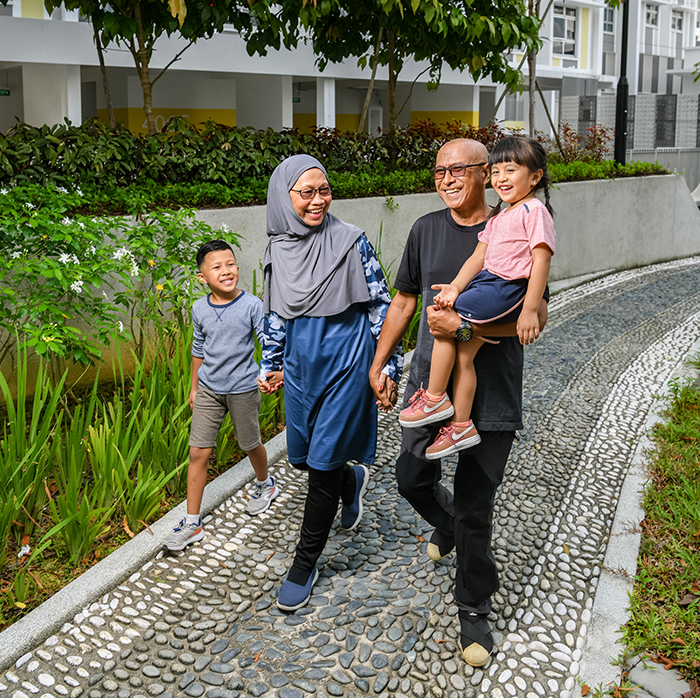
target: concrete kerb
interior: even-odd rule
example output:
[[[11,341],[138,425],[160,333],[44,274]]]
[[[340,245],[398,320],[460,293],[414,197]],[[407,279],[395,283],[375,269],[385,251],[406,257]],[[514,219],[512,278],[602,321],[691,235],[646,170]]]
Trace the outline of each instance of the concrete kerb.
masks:
[[[615,653],[616,643],[620,643],[622,627],[630,619],[629,596],[633,589],[641,537],[640,525],[645,515],[642,505],[645,486],[648,482],[645,453],[652,443],[648,437],[654,425],[663,420],[663,410],[669,391],[668,384],[655,402],[647,417],[642,436],[637,445],[619,497],[604,561],[604,565],[596,591],[584,654],[580,666],[580,677],[591,688],[619,685],[623,673],[627,668],[617,657],[622,654],[622,646]],[[690,366],[688,358],[700,352],[700,338],[693,345],[688,355],[680,360],[671,378],[687,379],[696,375],[698,371]],[[681,677],[677,671],[664,672],[672,685]]]
[[[184,501],[150,526],[151,532],[144,530],[47,600],[43,604],[0,634],[0,672],[9,669],[16,660],[39,645],[65,623],[70,621],[83,608],[89,605],[102,595],[112,590],[145,564],[150,559],[154,558],[161,548],[162,540],[186,514],[186,502]],[[203,497],[201,512],[211,512],[235,492],[253,479],[254,473],[249,459],[245,458],[207,485]],[[286,431],[272,438],[266,445],[268,461],[271,465],[286,455]]]

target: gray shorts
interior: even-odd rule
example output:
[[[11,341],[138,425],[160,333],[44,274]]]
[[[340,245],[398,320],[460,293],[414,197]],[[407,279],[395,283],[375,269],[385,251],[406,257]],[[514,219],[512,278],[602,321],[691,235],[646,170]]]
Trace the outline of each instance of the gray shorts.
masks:
[[[189,446],[199,448],[208,448],[215,447],[219,430],[227,412],[230,414],[236,438],[242,450],[251,451],[261,444],[261,437],[258,417],[260,412],[261,396],[257,389],[246,393],[219,395],[200,383],[196,394],[192,417]]]

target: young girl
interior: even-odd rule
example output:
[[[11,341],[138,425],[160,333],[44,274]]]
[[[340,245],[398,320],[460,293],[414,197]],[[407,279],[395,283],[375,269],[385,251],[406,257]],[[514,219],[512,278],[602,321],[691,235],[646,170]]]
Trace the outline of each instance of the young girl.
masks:
[[[436,338],[434,342],[428,391],[421,389],[411,399],[411,404],[399,414],[402,427],[413,428],[454,417],[439,433],[435,441],[426,451],[426,459],[437,459],[478,444],[482,440],[470,417],[476,386],[474,359],[485,338],[472,337],[471,323],[512,322],[517,319],[516,330],[521,344],[531,344],[539,335],[538,308],[545,290],[556,238],[549,199],[549,179],[544,148],[533,139],[509,137],[496,144],[489,157],[492,185],[501,200],[491,214],[474,253],[465,263],[452,283],[432,286],[440,291],[433,300],[441,308],[453,307],[464,321],[458,331],[456,340]],[[454,367],[453,402],[445,392]],[[542,204],[534,194],[539,189],[543,190],[546,203]],[[502,202],[508,203],[508,208],[500,212]]]

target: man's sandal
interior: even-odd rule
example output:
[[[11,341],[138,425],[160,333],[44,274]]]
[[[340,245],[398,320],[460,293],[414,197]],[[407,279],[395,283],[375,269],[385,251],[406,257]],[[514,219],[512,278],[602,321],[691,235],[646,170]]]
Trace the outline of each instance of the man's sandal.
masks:
[[[493,640],[490,627],[485,615],[470,613],[468,618],[460,612],[461,629],[460,648],[465,661],[469,666],[481,667],[488,663],[493,647]]]

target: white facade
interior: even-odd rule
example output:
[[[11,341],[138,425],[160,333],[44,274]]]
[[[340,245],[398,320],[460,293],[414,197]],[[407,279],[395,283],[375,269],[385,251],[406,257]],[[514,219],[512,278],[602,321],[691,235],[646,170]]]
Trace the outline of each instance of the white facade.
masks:
[[[357,128],[371,71],[358,69],[355,59],[318,71],[310,47],[302,44],[295,51],[272,51],[265,57],[250,57],[236,31],[227,31],[208,40],[201,40],[187,50],[154,87],[153,103],[158,127],[171,115],[181,115],[196,123],[211,118],[224,124],[265,128],[333,126],[346,130]],[[14,0],[6,7],[0,6],[0,129],[6,131],[19,119],[35,125],[60,122],[66,118],[75,123],[96,115],[106,120],[106,109],[91,24],[79,20],[77,13],[58,10],[49,17],[41,0]],[[555,0],[543,24],[544,45],[537,58],[537,78],[554,121],[573,115],[573,96],[580,113],[580,97],[612,96],[619,71],[621,11],[611,9],[601,0]],[[698,0],[630,0],[629,94],[667,94],[693,91],[687,77],[689,66],[683,66],[684,48],[695,45]],[[398,120],[401,125],[427,118],[440,122],[456,119],[478,126],[487,124],[504,89],[486,80],[475,84],[470,75],[445,69],[438,92],[427,91],[427,73],[419,78]],[[129,51],[111,44],[105,51],[109,85],[116,117],[135,131],[145,131],[141,89]],[[387,69],[379,69],[370,107],[369,126],[371,134],[388,125]],[[527,127],[527,92],[506,97],[495,118],[512,127]],[[186,44],[166,37],[158,40],[151,68],[154,77]],[[409,63],[398,77],[397,108],[407,100],[411,83],[425,66]],[[538,97],[535,127],[550,132],[545,112]],[[509,59],[517,66],[523,55],[514,52]]]

